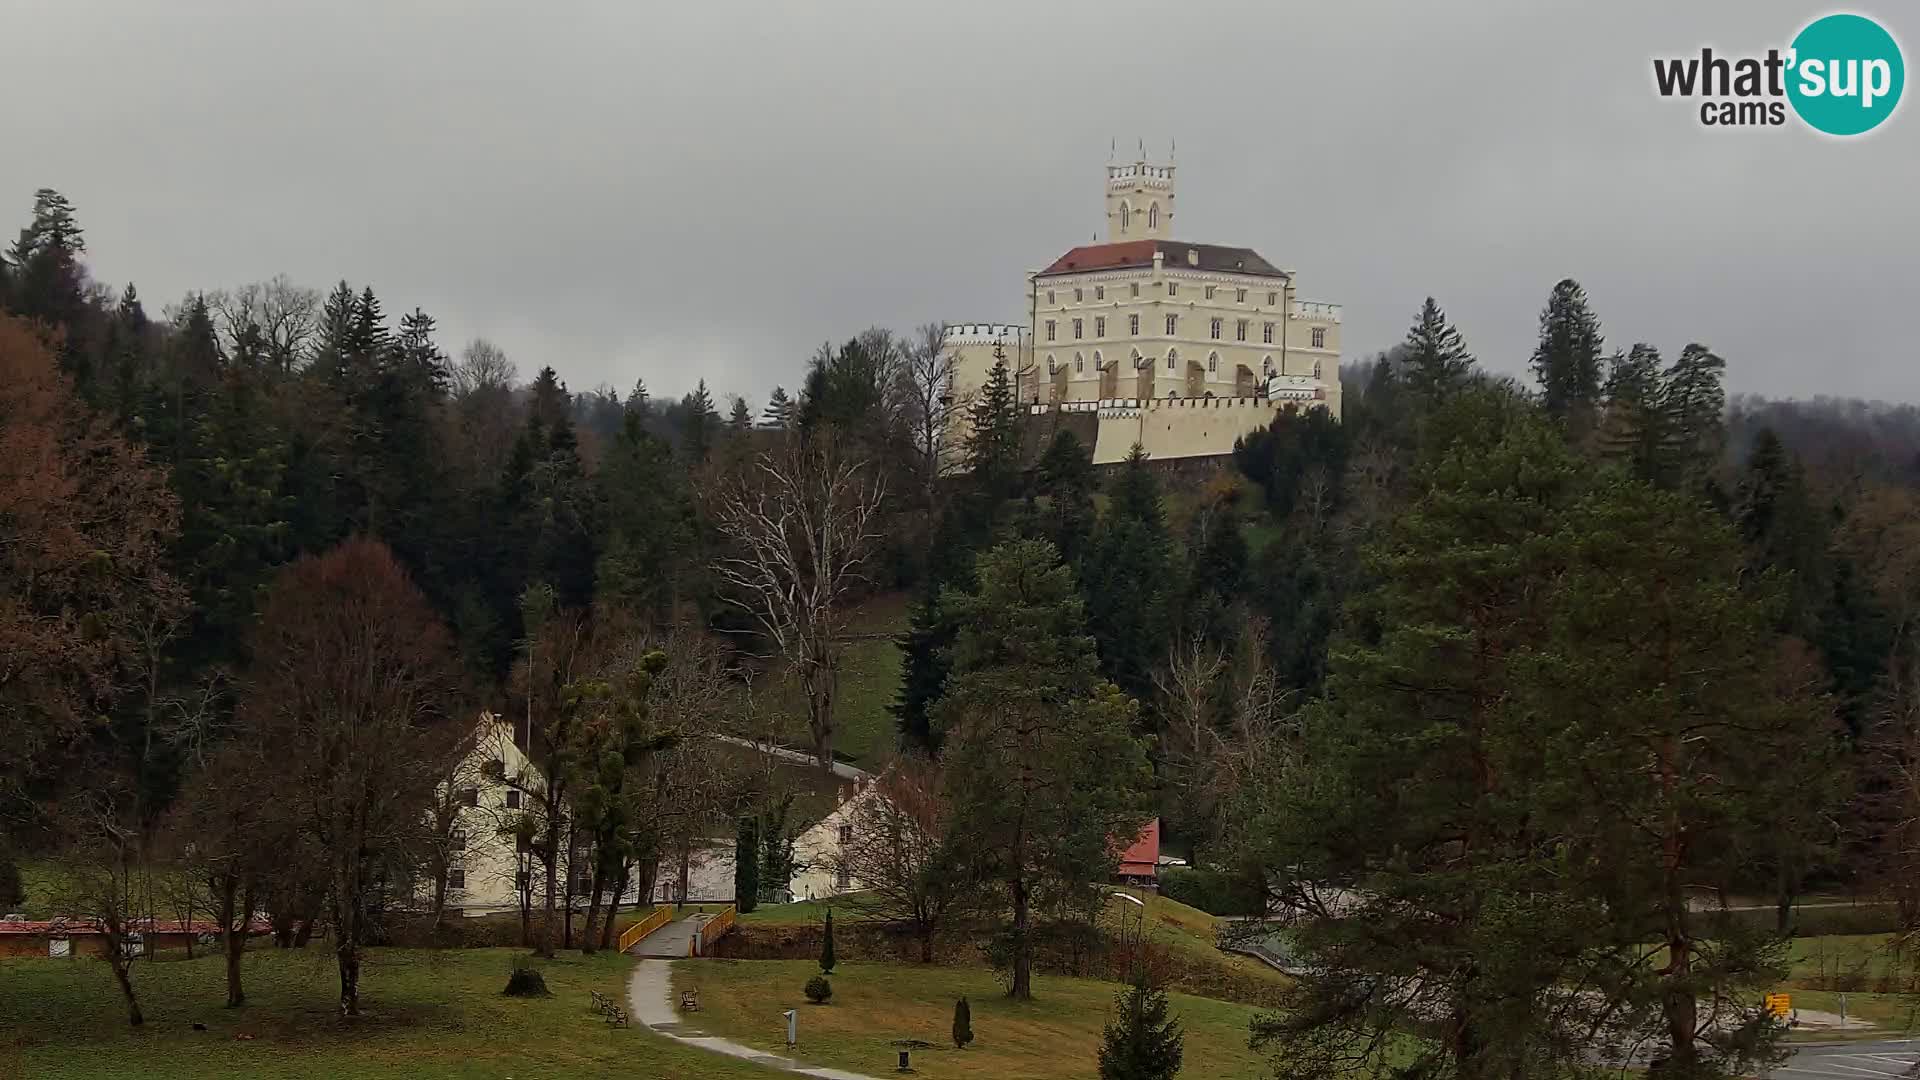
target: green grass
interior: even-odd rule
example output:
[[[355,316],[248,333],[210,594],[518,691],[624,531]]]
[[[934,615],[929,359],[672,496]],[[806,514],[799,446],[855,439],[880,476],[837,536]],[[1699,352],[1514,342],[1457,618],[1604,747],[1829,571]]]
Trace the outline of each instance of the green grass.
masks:
[[[500,995],[515,950],[434,951],[370,949],[360,982],[363,1017],[347,1023],[336,1016],[337,975],[330,952],[315,948],[298,952],[264,949],[249,952],[245,972],[248,1005],[238,1010],[223,1009],[224,968],[220,957],[136,964],[135,978],[148,1023],[131,1029],[106,964],[93,959],[0,961],[0,1077],[27,1076],[60,1080],[166,1080],[191,1077],[307,1078],[338,1077],[409,1080],[449,1077],[673,1077],[694,1080],[740,1080],[781,1074],[673,1042],[639,1027],[611,1028],[589,1006],[590,989],[625,1000],[625,981],[634,961],[622,954],[568,955],[540,964],[553,997],[513,1000]]]
[[[844,896],[831,902],[819,901],[798,901],[786,904],[758,905],[754,911],[739,916],[739,922],[757,925],[809,925],[824,922],[825,913],[830,906],[839,906],[840,915],[836,916],[836,921],[849,918]]]
[[[816,1007],[805,1000],[801,987],[819,969],[813,961],[746,961],[702,960],[674,964],[675,988],[699,988],[702,1009],[693,1020],[702,1029],[777,1052],[785,1042],[779,1014],[787,1008],[799,1010],[798,1056],[810,1062],[879,1076],[893,1071],[895,1039],[917,1038],[933,1045],[912,1054],[917,1075],[936,1079],[964,1077],[1079,1078],[1095,1075],[1098,1043],[1119,985],[1093,980],[1037,975],[1033,1002],[1011,1002],[991,973],[982,969],[861,964],[842,964],[831,978],[831,1004]],[[1172,993],[1169,1004],[1186,1029],[1183,1076],[1243,1080],[1265,1076],[1267,1063],[1246,1046],[1254,1008]],[[963,1051],[953,1049],[949,1036],[954,1000],[968,996],[976,1041]]]
[[[901,653],[894,639],[908,629],[909,597],[904,593],[888,593],[873,597],[849,613],[844,632],[840,671],[834,715],[834,752],[862,768],[877,769],[893,755],[897,745],[897,728],[890,710],[900,687]],[[783,740],[793,748],[805,750],[810,746],[798,687],[789,678],[769,678],[755,690],[761,708],[775,710],[785,717]]]
[[[1901,984],[1912,980],[1916,957],[1895,952],[1891,935],[1835,935],[1792,939],[1789,943],[1790,985],[1865,991],[1883,991],[1895,988],[1882,984],[1886,979]]]

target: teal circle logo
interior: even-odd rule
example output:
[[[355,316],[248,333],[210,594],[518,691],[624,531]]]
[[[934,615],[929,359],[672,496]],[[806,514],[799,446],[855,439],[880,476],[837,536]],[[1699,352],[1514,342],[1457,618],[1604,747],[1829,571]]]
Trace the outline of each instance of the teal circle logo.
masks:
[[[1787,95],[1794,110],[1809,126],[1828,135],[1849,136],[1866,133],[1884,122],[1897,107],[1904,85],[1904,64],[1900,50],[1892,35],[1872,19],[1853,14],[1834,14],[1820,18],[1804,27],[1792,41]]]

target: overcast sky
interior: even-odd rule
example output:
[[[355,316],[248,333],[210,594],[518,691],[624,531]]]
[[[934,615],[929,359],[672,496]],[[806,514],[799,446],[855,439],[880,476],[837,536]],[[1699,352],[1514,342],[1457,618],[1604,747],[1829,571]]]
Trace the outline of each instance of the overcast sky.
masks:
[[[419,305],[439,319],[449,352],[477,334],[502,344],[526,375],[549,363],[576,389],[643,378],[658,396],[708,384],[760,405],[775,382],[793,387],[812,348],[875,323],[904,330],[927,320],[1026,320],[1023,275],[1103,228],[1101,187],[1110,144],[1179,150],[1177,239],[1247,245],[1298,274],[1302,298],[1342,302],[1349,359],[1397,341],[1425,294],[1436,295],[1488,367],[1521,371],[1549,288],[1564,275],[1586,284],[1612,345],[1709,343],[1729,360],[1731,389],[1801,397],[1824,393],[1920,401],[1914,318],[1920,275],[1920,106],[1911,101],[1868,138],[1829,141],[1797,126],[1719,131],[1652,91],[1651,56],[1782,47],[1823,5],[1773,2],[1394,3],[1167,0],[575,3],[0,0],[0,224],[11,236],[40,185],[59,188],[76,203],[98,278],[136,282],[154,309],[191,291],[287,273],[304,284],[371,283],[392,315]],[[1880,18],[1916,60],[1920,7],[1885,1],[1850,9]]]

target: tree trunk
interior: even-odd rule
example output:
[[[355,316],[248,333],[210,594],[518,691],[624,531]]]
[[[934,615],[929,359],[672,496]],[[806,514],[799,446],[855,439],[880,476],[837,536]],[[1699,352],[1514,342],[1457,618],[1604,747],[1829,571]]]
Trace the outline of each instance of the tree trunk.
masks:
[[[336,949],[340,980],[340,1008],[344,1017],[358,1017],[357,987],[360,964],[358,948],[349,935],[343,934]]]
[[[830,659],[819,659],[803,666],[803,684],[807,698],[809,731],[814,743],[814,754],[822,770],[830,772],[832,764],[833,716],[833,702],[835,687],[834,662]]]
[[[923,923],[919,925],[920,955],[920,963],[929,964],[933,962],[933,946],[934,934],[932,925]]]
[[[226,1007],[235,1008],[245,1005],[241,977],[241,951],[245,945],[246,926],[251,920],[251,896],[248,896],[247,909],[239,931],[235,929],[238,885],[233,874],[229,873],[222,877],[219,900],[219,916],[221,923],[222,944],[226,959],[226,982],[227,986]]]
[[[689,896],[690,874],[690,856],[691,840],[682,841],[679,854],[677,887],[677,904],[682,905],[688,902]]]
[[[574,911],[572,905],[577,877],[575,861],[577,851],[574,827],[570,820],[566,841],[566,850],[568,858],[562,897],[564,926],[563,937],[563,947],[571,949],[573,945],[573,921]]]
[[[1776,931],[1783,936],[1788,935],[1791,925],[1794,902],[1796,898],[1796,889],[1792,874],[1783,860],[1777,876],[1776,891]]]
[[[107,943],[110,968],[126,1002],[130,1027],[140,1027],[145,1021],[138,1002],[130,976],[130,962],[123,949],[124,934],[110,932]]]
[[[598,947],[596,926],[600,911],[600,899],[603,886],[603,869],[596,858],[591,881],[588,910],[581,937],[581,950],[584,955],[593,955]],[[607,920],[611,924],[611,914]]]
[[[293,944],[295,931],[294,920],[290,912],[283,910],[275,910],[270,917],[274,944],[276,948],[284,949],[291,948]]]
[[[543,907],[545,918],[540,946],[538,952],[543,958],[552,959],[555,955],[556,912],[555,907],[557,888],[557,863],[559,839],[554,819],[551,815],[548,822],[544,872],[545,888]],[[556,808],[550,807],[550,816]]]
[[[293,949],[304,949],[310,943],[313,933],[315,918],[309,915],[300,919],[296,927],[293,942]]]
[[[608,904],[606,916],[602,927],[600,945],[601,949],[611,949],[615,943],[616,938],[614,929],[622,898],[628,886],[631,864],[623,861]]]
[[[1028,934],[1030,918],[1027,884],[1023,874],[1017,872],[1012,883],[1013,911],[1013,936],[1012,979],[1007,996],[1017,1000],[1031,1000],[1031,975],[1032,945]]]

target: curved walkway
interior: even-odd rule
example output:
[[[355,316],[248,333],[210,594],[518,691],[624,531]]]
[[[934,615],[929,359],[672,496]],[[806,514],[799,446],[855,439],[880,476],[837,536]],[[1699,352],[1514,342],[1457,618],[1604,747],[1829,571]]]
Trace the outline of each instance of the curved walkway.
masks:
[[[808,1065],[796,1059],[778,1056],[702,1032],[684,1020],[674,1007],[670,979],[671,961],[659,959],[641,959],[630,978],[628,990],[630,1014],[656,1033],[702,1049],[743,1059],[768,1067],[827,1080],[878,1080],[867,1075]]]
[[[698,912],[686,918],[670,922],[653,931],[629,948],[630,954],[645,958],[678,959],[691,956],[691,941],[710,916]]]

